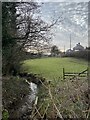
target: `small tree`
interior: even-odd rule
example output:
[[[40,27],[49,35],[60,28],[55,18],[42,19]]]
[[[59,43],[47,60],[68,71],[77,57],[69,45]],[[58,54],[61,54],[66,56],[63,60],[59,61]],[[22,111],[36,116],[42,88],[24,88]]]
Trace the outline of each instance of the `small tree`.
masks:
[[[55,45],[54,44],[51,48],[51,56],[56,56],[60,54],[60,52],[57,46]]]

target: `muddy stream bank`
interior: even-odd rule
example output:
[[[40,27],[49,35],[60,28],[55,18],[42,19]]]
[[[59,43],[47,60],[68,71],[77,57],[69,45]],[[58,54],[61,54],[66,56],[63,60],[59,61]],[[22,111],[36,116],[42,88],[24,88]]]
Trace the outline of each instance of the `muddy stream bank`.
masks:
[[[28,83],[30,90],[29,94],[24,98],[22,99],[18,105],[19,106],[13,106],[13,107],[10,111],[10,118],[8,119],[12,120],[16,119],[19,120],[23,120],[21,119],[26,120],[30,119],[30,115],[32,111],[32,109],[35,99],[37,95],[38,89],[36,84],[35,83],[26,81]]]

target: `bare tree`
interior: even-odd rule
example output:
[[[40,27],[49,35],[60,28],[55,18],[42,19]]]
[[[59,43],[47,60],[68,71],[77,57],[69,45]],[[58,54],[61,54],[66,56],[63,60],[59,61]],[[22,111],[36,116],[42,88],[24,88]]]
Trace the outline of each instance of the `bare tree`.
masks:
[[[58,20],[52,21],[54,22],[49,25],[43,21],[39,15],[38,14],[38,8],[41,7],[37,5],[39,4],[35,3],[29,2],[31,3],[18,3],[16,10],[17,8],[17,14],[16,12],[17,20],[16,20],[18,31],[17,29],[17,34],[15,38],[13,39],[16,39],[18,44],[19,44],[21,50],[23,48],[31,49],[33,47],[35,49],[40,50],[47,49],[49,44],[49,42],[51,39],[51,35],[50,33],[51,27],[55,25],[57,21]]]

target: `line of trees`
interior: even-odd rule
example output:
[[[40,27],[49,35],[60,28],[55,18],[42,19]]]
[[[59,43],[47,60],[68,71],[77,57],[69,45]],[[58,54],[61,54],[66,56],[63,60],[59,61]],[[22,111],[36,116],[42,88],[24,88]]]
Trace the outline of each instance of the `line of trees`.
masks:
[[[85,50],[81,51],[74,51],[68,54],[65,54],[64,57],[69,57],[80,58],[84,59],[88,61],[90,61],[90,48],[86,48]]]

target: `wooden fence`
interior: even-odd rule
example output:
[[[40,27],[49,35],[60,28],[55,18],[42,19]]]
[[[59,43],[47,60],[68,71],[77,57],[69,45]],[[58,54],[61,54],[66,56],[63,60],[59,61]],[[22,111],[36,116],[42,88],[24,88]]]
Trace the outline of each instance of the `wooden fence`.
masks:
[[[65,68],[63,68],[63,80],[65,80],[67,76],[68,77],[71,79],[73,79],[77,77],[88,77],[88,67],[87,69],[82,71],[83,72],[67,72],[66,73]]]

